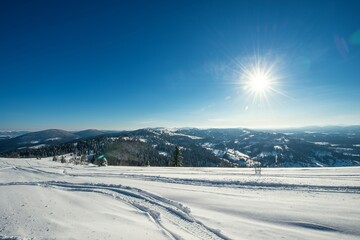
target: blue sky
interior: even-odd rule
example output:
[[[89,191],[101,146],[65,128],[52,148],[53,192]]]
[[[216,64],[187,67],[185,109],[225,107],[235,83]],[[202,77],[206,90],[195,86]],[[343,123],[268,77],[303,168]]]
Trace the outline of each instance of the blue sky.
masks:
[[[360,124],[360,1],[127,1],[43,1],[21,1],[5,0],[0,3],[0,129],[23,130],[37,130],[49,128],[59,128],[71,130],[91,128],[106,129],[132,129],[150,127],[291,127],[311,125]],[[273,66],[271,89],[260,98],[248,90],[244,73],[260,60],[263,69]]]

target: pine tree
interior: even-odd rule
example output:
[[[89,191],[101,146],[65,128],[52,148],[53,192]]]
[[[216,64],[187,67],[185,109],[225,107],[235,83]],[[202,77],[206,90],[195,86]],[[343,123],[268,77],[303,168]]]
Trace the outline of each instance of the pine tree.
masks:
[[[173,153],[173,157],[172,166],[179,167],[183,166],[182,165],[182,161],[183,157],[181,155],[180,150],[178,146],[176,146],[174,151]]]

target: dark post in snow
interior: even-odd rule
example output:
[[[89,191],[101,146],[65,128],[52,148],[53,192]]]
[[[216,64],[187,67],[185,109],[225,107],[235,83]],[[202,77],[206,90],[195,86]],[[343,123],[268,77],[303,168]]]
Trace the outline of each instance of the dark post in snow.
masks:
[[[259,162],[254,162],[253,165],[255,173],[255,175],[261,175],[261,163]]]

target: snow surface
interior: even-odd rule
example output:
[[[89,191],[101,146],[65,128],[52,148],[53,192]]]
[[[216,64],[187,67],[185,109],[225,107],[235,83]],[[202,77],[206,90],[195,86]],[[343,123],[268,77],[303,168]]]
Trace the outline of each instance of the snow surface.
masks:
[[[166,152],[162,151],[158,151],[160,155],[166,156],[170,155]]]
[[[46,146],[46,144],[40,144],[38,145],[37,145],[29,147],[28,148],[32,149],[36,149],[41,148]]]
[[[54,141],[62,139],[59,137],[55,137],[53,138],[49,138],[44,141]]]
[[[201,137],[195,136],[183,134],[181,133],[179,133],[175,132],[179,129],[175,129],[161,128],[163,129],[159,129],[157,130],[161,132],[159,133],[168,134],[170,136],[180,136],[189,138],[195,140],[204,139]]]
[[[12,159],[0,158],[0,239],[360,239],[360,172],[360,167],[326,168],[294,168],[262,169],[262,175],[255,175],[252,168],[186,168],[156,167],[101,167],[53,163],[50,158],[38,160],[34,159]]]

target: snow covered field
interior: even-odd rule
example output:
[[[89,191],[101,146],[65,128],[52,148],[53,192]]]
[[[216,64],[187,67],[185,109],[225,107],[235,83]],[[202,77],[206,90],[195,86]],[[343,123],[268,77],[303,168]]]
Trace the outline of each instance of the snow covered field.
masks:
[[[256,176],[253,169],[217,168],[167,168],[145,167],[109,167],[77,166],[53,162],[48,159],[10,159],[0,158],[0,239],[195,239],[360,239],[360,167],[330,168],[262,169],[262,176]]]

